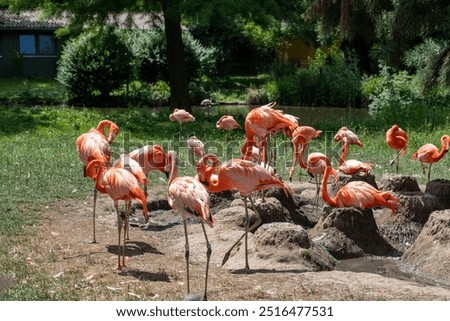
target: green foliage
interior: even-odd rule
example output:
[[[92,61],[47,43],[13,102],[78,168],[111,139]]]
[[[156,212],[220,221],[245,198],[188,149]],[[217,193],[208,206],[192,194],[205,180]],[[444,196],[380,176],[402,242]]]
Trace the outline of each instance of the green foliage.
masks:
[[[422,94],[416,77],[411,76],[405,71],[394,73],[389,67],[380,66],[380,75],[371,77],[365,79],[363,87],[363,92],[368,95],[369,105],[369,113],[373,119],[387,123],[397,123],[401,126],[405,127],[422,128],[435,128],[449,122],[450,107],[450,94],[446,91],[433,91],[426,94]]]
[[[126,43],[133,56],[133,65],[137,74],[138,79],[148,83],[152,83],[161,80],[169,82],[169,72],[166,52],[167,46],[164,31],[164,29],[154,28],[150,30],[138,30],[130,31],[127,37]],[[214,76],[216,73],[216,62],[217,52],[216,48],[203,46],[199,41],[195,40],[189,32],[183,32],[183,39],[188,80],[196,80],[203,76]]]
[[[425,40],[425,41],[406,53],[405,61],[408,66],[416,69],[420,81],[424,91],[428,91],[437,86],[446,87],[450,87],[450,42],[446,40],[439,41],[435,39],[429,38]]]
[[[357,65],[357,61],[355,56],[351,54],[345,56],[343,52],[336,48],[332,47],[329,51],[317,50],[315,58],[311,60],[309,68],[298,68],[294,73],[285,68],[276,67],[277,72],[275,80],[277,81],[279,94],[279,100],[281,104],[290,105],[313,106],[357,106],[361,99],[361,77]]]
[[[82,99],[91,98],[100,95],[104,98],[108,97],[112,91],[118,89],[125,84],[128,79],[131,70],[130,64],[131,56],[119,35],[113,28],[104,27],[104,28],[99,27],[90,30],[71,40],[64,46],[64,50],[58,63],[58,69],[57,80],[66,86],[73,97]]]
[[[154,83],[150,84],[143,82],[138,81],[134,81],[129,84],[128,103],[129,105],[138,106],[165,106],[169,105],[170,93],[170,88],[168,84],[161,80]]]

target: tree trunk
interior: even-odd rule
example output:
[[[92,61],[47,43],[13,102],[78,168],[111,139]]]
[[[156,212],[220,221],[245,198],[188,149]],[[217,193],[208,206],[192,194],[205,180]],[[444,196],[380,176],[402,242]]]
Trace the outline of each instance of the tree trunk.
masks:
[[[180,4],[180,0],[161,0],[164,17],[165,33],[167,44],[167,54],[169,74],[169,82],[171,93],[170,105],[172,109],[177,108],[181,108],[185,109],[189,112],[191,112],[191,107],[189,101],[189,96],[184,55],[184,47],[182,39]]]

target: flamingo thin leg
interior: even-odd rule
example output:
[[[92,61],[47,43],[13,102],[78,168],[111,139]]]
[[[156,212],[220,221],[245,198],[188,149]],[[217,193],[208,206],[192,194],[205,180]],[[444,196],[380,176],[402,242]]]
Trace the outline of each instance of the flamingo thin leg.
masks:
[[[210,258],[212,251],[210,243],[208,239],[205,227],[203,222],[201,222],[202,227],[206,242],[207,251],[206,252],[207,261],[206,263],[205,282],[204,291],[204,295],[203,300],[206,301],[207,301],[207,288],[208,280],[209,268]]]

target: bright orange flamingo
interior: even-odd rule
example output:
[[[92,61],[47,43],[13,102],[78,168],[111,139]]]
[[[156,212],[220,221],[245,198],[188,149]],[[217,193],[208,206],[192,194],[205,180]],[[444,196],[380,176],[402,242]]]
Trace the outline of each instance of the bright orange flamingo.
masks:
[[[389,207],[394,215],[400,206],[398,199],[389,191],[379,191],[371,185],[362,181],[354,181],[350,182],[339,189],[334,198],[329,196],[327,186],[327,182],[330,174],[333,170],[330,160],[324,155],[319,155],[310,158],[312,164],[319,162],[325,161],[326,167],[322,181],[322,196],[325,202],[331,206],[336,207],[346,207],[355,206],[363,209],[375,207]]]
[[[189,264],[189,246],[186,219],[190,216],[196,217],[200,220],[203,231],[205,237],[207,250],[206,255],[207,259],[206,268],[206,273],[203,300],[207,300],[207,288],[209,265],[210,258],[212,250],[205,229],[204,222],[212,228],[215,223],[215,219],[210,212],[210,200],[208,192],[200,182],[192,177],[177,177],[178,173],[177,162],[177,154],[173,151],[168,151],[167,155],[168,163],[168,168],[170,171],[170,176],[167,189],[167,196],[169,205],[179,213],[183,220],[185,237],[185,253],[187,277],[187,294],[189,295],[190,291]]]
[[[118,206],[119,200],[125,201],[125,215],[124,226],[128,223],[130,212],[130,208],[131,200],[136,200],[142,204],[144,217],[147,222],[148,218],[148,214],[146,197],[143,191],[140,189],[139,184],[135,176],[129,171],[123,168],[109,167],[100,160],[94,160],[87,165],[86,171],[89,177],[95,178],[96,184],[96,188],[100,191],[108,194],[110,198],[114,201],[114,205],[116,209],[118,222],[118,270],[122,270],[122,267],[125,267],[125,251],[126,233],[124,233],[123,246],[121,236],[122,225]],[[120,260],[122,254],[122,262]]]
[[[256,227],[261,223],[261,219],[250,196],[251,192],[266,190],[276,187],[282,188],[287,195],[291,195],[288,189],[280,179],[272,175],[263,167],[251,161],[240,159],[232,159],[225,162],[219,166],[219,160],[217,156],[213,154],[207,154],[198,161],[197,166],[197,173],[199,181],[203,183],[206,188],[209,192],[219,192],[229,190],[238,190],[244,199],[245,211],[245,233],[232,246],[225,254],[222,265],[226,263],[234,247],[245,237],[245,269],[249,269],[248,256],[248,244],[247,239],[248,231]],[[249,219],[247,202],[247,198],[249,199],[252,207],[257,217],[257,221],[249,229]]]
[[[84,133],[77,138],[76,143],[77,152],[79,157],[83,163],[83,174],[86,178],[86,165],[93,160],[98,159],[103,161],[109,163],[111,154],[111,143],[119,133],[119,128],[116,124],[109,120],[103,120],[98,123],[97,128],[91,128],[88,132]],[[97,189],[94,187],[93,208],[93,237],[91,243],[97,243],[95,230],[96,230],[95,222],[96,212]],[[108,129],[108,136],[106,136],[105,129]]]
[[[220,129],[224,129],[227,133],[226,140],[229,141],[230,139],[230,132],[231,130],[239,128],[240,129],[241,127],[234,118],[233,116],[227,115],[223,115],[216,123],[216,128]]]
[[[399,161],[399,157],[400,155],[404,156],[406,152],[408,140],[408,137],[405,131],[400,128],[396,123],[391,128],[387,130],[386,135],[386,141],[389,147],[397,151],[396,156],[390,161],[389,165],[392,165],[396,160],[396,172],[398,175]]]
[[[299,125],[290,118],[285,116],[281,110],[272,109],[277,103],[273,102],[266,105],[252,109],[246,116],[245,121],[245,135],[248,140],[253,140],[256,135],[259,139],[259,148],[261,153],[259,162],[263,162],[267,163],[270,161],[266,159],[265,151],[266,147],[266,141],[270,136],[270,135],[278,132],[284,129],[292,131]]]
[[[308,144],[312,139],[316,138],[320,135],[322,131],[321,131],[309,126],[299,126],[293,131],[292,135],[292,139],[291,141],[293,145],[293,158],[292,165],[289,172],[289,180],[292,181],[292,177],[294,173],[295,169],[296,162],[298,161],[300,166],[300,171],[302,167],[303,168],[307,169],[307,165],[304,160],[304,154]],[[299,145],[301,145],[300,152],[299,149]]]
[[[179,123],[180,129],[180,133],[182,130],[182,124],[186,122],[191,122],[195,121],[195,117],[188,112],[186,110],[182,109],[175,108],[171,114],[169,115],[169,119],[172,121],[176,121]]]
[[[362,143],[354,132],[350,130],[346,127],[341,127],[334,137],[335,142],[336,141],[341,141],[342,145],[342,152],[341,156],[339,160],[339,165],[342,165],[344,162],[348,153],[349,144],[350,145],[354,144],[360,146],[358,147],[363,147]]]
[[[428,183],[430,180],[430,176],[431,168],[432,164],[440,160],[448,151],[450,147],[450,135],[443,135],[441,138],[441,148],[440,152],[435,145],[429,143],[422,146],[411,156],[411,159],[418,159],[422,166],[423,170],[423,174],[425,174],[425,168],[424,163],[429,163],[428,178]]]

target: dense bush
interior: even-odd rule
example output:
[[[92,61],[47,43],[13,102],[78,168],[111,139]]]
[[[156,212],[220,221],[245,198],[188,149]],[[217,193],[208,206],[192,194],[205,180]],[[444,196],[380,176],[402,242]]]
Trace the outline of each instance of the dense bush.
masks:
[[[148,83],[152,83],[161,80],[168,82],[169,78],[166,51],[166,40],[164,30],[155,28],[150,30],[134,30],[129,33],[126,43],[134,58],[133,63],[138,79]],[[187,32],[183,32],[183,39],[188,81],[196,80],[204,76],[214,76],[216,72],[216,49],[203,46]]]
[[[77,37],[68,41],[64,47],[58,66],[57,80],[66,86],[70,94],[75,98],[91,98],[99,95],[103,98],[107,98],[113,90],[120,88],[127,81],[130,74],[131,67],[130,63],[131,59],[130,53],[121,38],[115,30],[111,28],[101,28],[99,27],[83,33]]]
[[[450,96],[447,91],[438,89],[422,94],[420,83],[416,76],[411,76],[406,71],[392,72],[387,66],[381,66],[379,75],[366,78],[363,82],[363,93],[368,97],[369,105],[369,113],[372,118],[388,124],[396,123],[402,126],[415,128],[434,127],[444,124],[448,124],[450,115]]]
[[[308,68],[289,68],[290,64],[283,66],[278,63],[271,71],[278,85],[279,103],[287,105],[320,106],[359,106],[361,99],[361,76],[357,66],[357,62],[354,55],[348,54],[347,56],[338,50],[330,50],[326,52],[322,50],[318,50],[315,58],[311,60]]]

